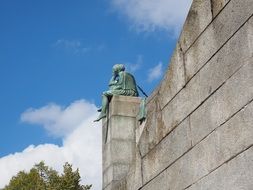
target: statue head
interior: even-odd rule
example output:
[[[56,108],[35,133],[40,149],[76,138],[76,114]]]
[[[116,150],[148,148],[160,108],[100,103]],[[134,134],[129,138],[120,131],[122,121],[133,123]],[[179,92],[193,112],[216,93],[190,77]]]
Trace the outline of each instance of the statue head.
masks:
[[[125,71],[125,66],[122,64],[115,64],[113,67],[113,73],[116,74],[122,71]]]

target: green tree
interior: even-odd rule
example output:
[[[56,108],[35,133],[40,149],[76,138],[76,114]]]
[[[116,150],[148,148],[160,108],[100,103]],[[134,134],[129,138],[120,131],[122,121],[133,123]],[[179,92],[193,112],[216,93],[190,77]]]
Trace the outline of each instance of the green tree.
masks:
[[[40,162],[39,164],[34,165],[34,167],[28,172],[21,171],[9,181],[11,182],[2,190],[89,190],[91,189],[91,185],[81,185],[80,182],[81,178],[79,172],[79,170],[73,171],[72,167],[69,163],[65,163],[64,167],[63,165],[64,170],[63,174],[59,175],[58,172],[47,166],[46,166],[44,162]]]

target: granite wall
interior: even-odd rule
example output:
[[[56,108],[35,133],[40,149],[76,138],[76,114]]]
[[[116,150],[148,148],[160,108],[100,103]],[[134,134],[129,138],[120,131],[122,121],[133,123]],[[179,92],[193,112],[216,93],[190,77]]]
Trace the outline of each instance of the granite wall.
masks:
[[[194,0],[165,75],[161,83],[149,98],[147,106],[148,110],[148,116],[146,122],[136,128],[136,155],[126,179],[126,189],[131,190],[185,190],[253,190],[253,184],[253,50],[253,0]]]
[[[110,119],[109,124],[110,130],[108,140],[103,146],[104,189],[117,190],[225,190],[253,190],[253,184],[253,0],[194,0],[164,78],[158,87],[148,99],[147,108],[148,112],[146,122],[139,126],[136,120],[136,111],[139,100],[121,97],[116,97],[115,101],[121,101],[117,105],[112,102],[110,108],[114,114]],[[129,118],[128,113],[132,114]]]

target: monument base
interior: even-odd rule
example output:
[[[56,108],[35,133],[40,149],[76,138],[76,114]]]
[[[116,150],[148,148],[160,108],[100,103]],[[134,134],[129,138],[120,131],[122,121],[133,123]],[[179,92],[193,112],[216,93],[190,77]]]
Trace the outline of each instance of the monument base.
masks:
[[[138,113],[139,109],[140,102],[140,98],[136,97],[122,96],[113,96],[109,106],[109,111],[108,118],[102,119],[103,131],[102,141],[103,143],[103,190],[125,190],[125,184],[124,180],[127,175],[130,166],[135,156],[136,141],[135,138],[135,132],[137,121],[136,117]]]

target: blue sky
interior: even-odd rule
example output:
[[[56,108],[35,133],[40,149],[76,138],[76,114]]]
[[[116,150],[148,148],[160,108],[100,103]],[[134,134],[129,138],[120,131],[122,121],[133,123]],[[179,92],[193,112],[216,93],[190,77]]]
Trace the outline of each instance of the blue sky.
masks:
[[[89,122],[96,116],[95,110],[100,104],[101,92],[107,89],[107,85],[111,75],[111,68],[116,63],[124,63],[129,71],[134,74],[139,85],[149,94],[159,83],[168,65],[169,60],[174,48],[184,20],[190,5],[190,1],[180,0],[138,0],[53,0],[34,1],[30,0],[1,0],[0,5],[0,85],[1,89],[0,108],[0,168],[7,163],[6,172],[0,173],[0,189],[8,180],[10,175],[21,169],[29,169],[33,163],[41,158],[50,163],[52,155],[44,158],[40,156],[44,150],[46,155],[51,150],[57,149],[59,158],[61,154],[68,155],[62,162],[67,161],[71,162],[78,168],[86,160],[88,163],[91,158],[71,154],[74,144],[91,143],[96,149],[100,144],[92,144],[95,138],[100,138],[99,125]],[[100,182],[95,181],[101,168],[96,168],[91,175],[84,172],[83,176],[87,176],[88,183],[96,183],[94,189],[100,189]],[[74,142],[78,130],[86,133],[78,138],[86,138],[90,141]],[[93,157],[101,156],[99,150]],[[53,167],[59,168],[58,164],[54,165],[51,161]],[[97,129],[89,129],[95,125]]]

